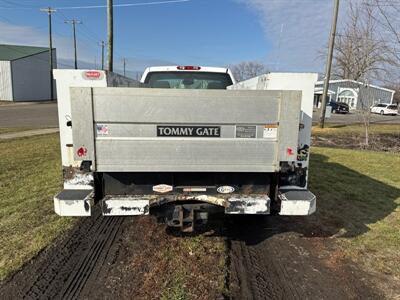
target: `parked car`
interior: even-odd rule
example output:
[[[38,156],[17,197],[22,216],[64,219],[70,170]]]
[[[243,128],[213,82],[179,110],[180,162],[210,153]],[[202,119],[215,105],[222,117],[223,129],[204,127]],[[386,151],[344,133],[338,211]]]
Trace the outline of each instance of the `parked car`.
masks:
[[[346,114],[349,113],[349,105],[347,103],[341,102],[335,102],[331,101],[333,102],[329,102],[329,106],[333,107],[332,108],[332,113],[342,113]]]
[[[374,113],[382,115],[396,115],[398,114],[398,110],[397,105],[393,104],[383,103],[379,103],[381,104],[376,104],[371,107],[370,109],[371,113]]]

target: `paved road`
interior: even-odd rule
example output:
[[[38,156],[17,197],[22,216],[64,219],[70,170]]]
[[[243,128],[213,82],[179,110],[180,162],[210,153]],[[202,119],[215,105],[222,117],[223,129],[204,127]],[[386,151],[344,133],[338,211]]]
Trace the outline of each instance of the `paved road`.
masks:
[[[58,120],[57,103],[19,103],[17,104],[10,104],[0,105],[0,127],[29,127],[33,128],[44,127],[58,127]]]
[[[349,124],[358,123],[362,122],[362,119],[360,115],[354,112],[355,113],[345,114],[333,114],[332,113],[331,118],[326,119],[327,124],[328,123],[336,123]],[[395,116],[391,116],[387,115],[383,116],[376,114],[372,114],[371,117],[371,123],[380,124],[400,124],[400,115]],[[314,110],[313,118],[313,122],[318,122],[319,120],[319,110],[315,111]]]

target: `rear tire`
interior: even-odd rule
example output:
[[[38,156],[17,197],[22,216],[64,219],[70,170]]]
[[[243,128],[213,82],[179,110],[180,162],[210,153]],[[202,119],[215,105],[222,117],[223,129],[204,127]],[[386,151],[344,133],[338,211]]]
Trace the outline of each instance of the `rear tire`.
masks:
[[[384,115],[384,111],[382,109],[380,112],[380,115],[384,116],[382,115]]]

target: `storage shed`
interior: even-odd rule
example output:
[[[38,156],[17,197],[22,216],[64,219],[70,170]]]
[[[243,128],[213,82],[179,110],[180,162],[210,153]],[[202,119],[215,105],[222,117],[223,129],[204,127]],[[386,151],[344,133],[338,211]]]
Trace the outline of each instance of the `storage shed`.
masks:
[[[348,104],[351,109],[357,109],[368,108],[377,103],[387,103],[391,104],[393,102],[393,98],[395,91],[382,87],[352,80],[332,80],[329,82],[328,95],[328,101],[339,102],[344,102]],[[314,106],[319,107],[321,103],[324,82],[322,81],[317,82],[315,87]]]
[[[7,101],[31,101],[50,100],[51,96],[50,85],[49,48],[0,44],[0,100]],[[53,53],[53,65],[56,69],[56,52],[54,48]]]

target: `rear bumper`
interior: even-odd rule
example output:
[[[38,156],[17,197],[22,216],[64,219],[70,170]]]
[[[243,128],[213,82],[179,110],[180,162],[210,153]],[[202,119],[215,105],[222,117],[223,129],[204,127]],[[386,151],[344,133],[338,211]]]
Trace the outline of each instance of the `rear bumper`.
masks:
[[[270,214],[270,198],[265,194],[252,194],[248,195],[238,194],[223,195],[219,194],[214,195],[202,194],[169,194],[167,195],[146,195],[124,196],[106,196],[101,202],[103,214],[108,216],[129,215],[143,215],[148,214],[152,210],[168,204],[199,203],[205,203],[224,208],[225,214]]]
[[[226,214],[260,214],[265,215],[270,214],[270,205],[271,201],[267,194],[232,194],[226,195],[218,194],[214,195],[202,194],[169,194],[165,195],[116,195],[104,197],[100,202],[102,212],[104,216],[124,216],[147,215],[154,209],[170,204],[199,203],[204,203],[209,204],[223,208]],[[64,190],[54,197],[54,205],[56,213],[61,216],[91,216],[91,208],[94,204],[93,198],[93,194],[91,190]]]
[[[313,214],[316,210],[316,196],[308,190],[302,190],[294,188],[290,188],[288,189],[281,189],[278,196],[281,202],[280,215],[295,216],[305,216]]]
[[[219,207],[227,214],[267,215],[271,213],[271,199],[265,194],[214,194],[210,195],[206,194],[168,194],[164,195],[132,195],[122,196],[116,195],[104,197],[100,202],[102,212],[104,216],[125,216],[146,215],[150,214],[152,209],[156,209],[169,204],[179,205],[187,203],[203,203]],[[94,204],[93,197],[93,192],[90,190],[64,190],[54,197],[55,212],[61,216],[91,216],[91,208]],[[300,189],[283,189],[279,191],[278,197],[280,201],[280,215],[300,216],[309,215],[315,212],[316,208],[316,196],[307,190],[301,190]]]
[[[69,189],[65,189],[55,196],[53,200],[54,202],[54,208],[56,213],[61,216],[91,216],[91,208],[94,203],[93,198],[93,194],[92,190]]]

